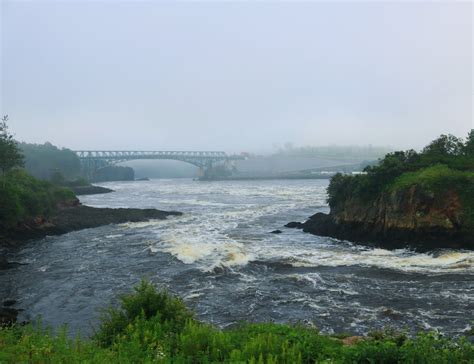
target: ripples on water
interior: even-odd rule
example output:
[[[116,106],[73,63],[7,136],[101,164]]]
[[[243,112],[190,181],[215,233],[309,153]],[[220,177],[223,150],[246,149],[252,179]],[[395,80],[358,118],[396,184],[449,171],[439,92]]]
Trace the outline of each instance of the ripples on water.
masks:
[[[414,330],[435,328],[450,334],[456,334],[469,327],[474,318],[474,253],[469,251],[439,251],[422,254],[402,249],[391,251],[369,248],[303,233],[299,230],[281,228],[289,221],[302,220],[319,211],[327,212],[325,189],[327,181],[316,180],[294,181],[249,181],[199,182],[183,179],[111,183],[103,185],[115,189],[115,193],[82,197],[82,203],[92,206],[154,208],[183,211],[185,215],[166,220],[113,225],[75,232],[30,243],[12,258],[27,264],[4,272],[0,275],[1,293],[14,298],[18,297],[30,317],[41,314],[46,322],[56,325],[67,322],[72,329],[88,333],[97,318],[99,308],[114,300],[118,293],[126,291],[143,276],[180,295],[198,314],[200,318],[224,327],[243,320],[253,321],[302,322],[315,325],[326,332],[343,331],[362,333],[389,325]],[[278,235],[268,233],[279,228],[284,231]]]

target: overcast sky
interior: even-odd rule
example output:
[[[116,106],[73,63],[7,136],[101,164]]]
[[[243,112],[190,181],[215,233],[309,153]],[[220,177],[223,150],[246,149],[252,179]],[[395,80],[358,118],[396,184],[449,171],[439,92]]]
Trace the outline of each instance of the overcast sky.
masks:
[[[469,2],[315,3],[240,3],[68,1],[56,2],[1,1],[1,113],[10,115],[11,129],[19,140],[41,143],[47,141],[74,149],[161,149],[247,151],[267,151],[288,141],[296,145],[369,144],[419,148],[442,132],[465,136],[473,124],[473,99],[472,6]]]

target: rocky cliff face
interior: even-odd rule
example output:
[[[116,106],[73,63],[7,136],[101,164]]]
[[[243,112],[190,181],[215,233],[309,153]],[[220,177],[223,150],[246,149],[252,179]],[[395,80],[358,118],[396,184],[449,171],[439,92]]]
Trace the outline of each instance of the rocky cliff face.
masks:
[[[305,222],[297,226],[308,232],[318,235],[326,236],[388,248],[412,247],[421,250],[427,250],[435,248],[463,248],[474,249],[474,231],[466,227],[466,221],[465,211],[459,195],[455,190],[449,190],[437,194],[425,191],[418,186],[412,186],[407,188],[383,193],[368,203],[357,198],[348,198],[338,205],[332,207],[329,215],[320,213],[313,215]]]
[[[416,186],[412,186],[409,188],[395,191],[388,193],[384,193],[372,203],[368,204],[356,199],[356,200],[351,199],[347,200],[340,206],[336,206],[331,212],[336,222],[341,223],[362,223],[377,225],[379,231],[387,231],[394,228],[411,230],[422,229],[443,229],[451,231],[458,229],[462,226],[462,206],[458,194],[453,191],[447,191],[441,196],[437,196],[432,192],[426,192]]]

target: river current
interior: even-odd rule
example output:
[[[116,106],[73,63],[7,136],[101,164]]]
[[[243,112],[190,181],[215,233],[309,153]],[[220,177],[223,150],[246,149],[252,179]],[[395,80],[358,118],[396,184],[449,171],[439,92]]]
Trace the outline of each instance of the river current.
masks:
[[[81,203],[97,207],[131,207],[181,211],[185,215],[165,220],[104,226],[30,242],[8,258],[24,264],[0,273],[0,295],[19,300],[18,307],[26,309],[20,319],[31,319],[41,314],[44,322],[56,326],[67,323],[72,331],[88,335],[96,325],[100,309],[116,301],[119,293],[127,292],[144,277],[180,296],[197,314],[200,319],[224,328],[242,321],[301,322],[318,327],[325,333],[346,332],[359,334],[389,326],[413,331],[433,329],[455,336],[472,325],[474,320],[474,251],[442,250],[422,254],[403,249],[392,251],[370,248],[329,238],[315,236],[282,226],[290,221],[302,221],[318,211],[327,212],[325,180],[199,182],[188,179],[162,179],[139,182],[117,182],[101,184],[117,191],[109,194],[82,196]],[[281,229],[283,234],[270,234],[274,229]]]

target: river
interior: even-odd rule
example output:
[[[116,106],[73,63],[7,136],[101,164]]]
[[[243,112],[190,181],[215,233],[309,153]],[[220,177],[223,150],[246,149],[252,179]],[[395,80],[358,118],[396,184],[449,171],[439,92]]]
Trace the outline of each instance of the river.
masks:
[[[288,221],[301,221],[318,211],[327,212],[326,193],[327,180],[243,181],[198,182],[187,179],[162,179],[140,182],[117,182],[101,184],[117,191],[109,194],[82,196],[82,204],[99,207],[132,207],[182,211],[184,215],[166,220],[105,226],[29,242],[10,258],[25,264],[0,273],[0,294],[20,300],[17,306],[25,309],[20,319],[31,319],[41,314],[44,322],[56,326],[67,323],[72,331],[88,335],[96,325],[100,309],[117,301],[118,293],[127,292],[143,277],[183,298],[202,320],[224,327],[243,321],[301,322],[318,327],[325,333],[344,332],[359,334],[389,326],[409,330],[436,329],[450,335],[457,335],[474,321],[474,251],[448,250],[421,254],[404,249],[392,251],[370,248],[304,233],[300,230],[282,228]],[[270,234],[274,229],[281,229],[283,234]]]

